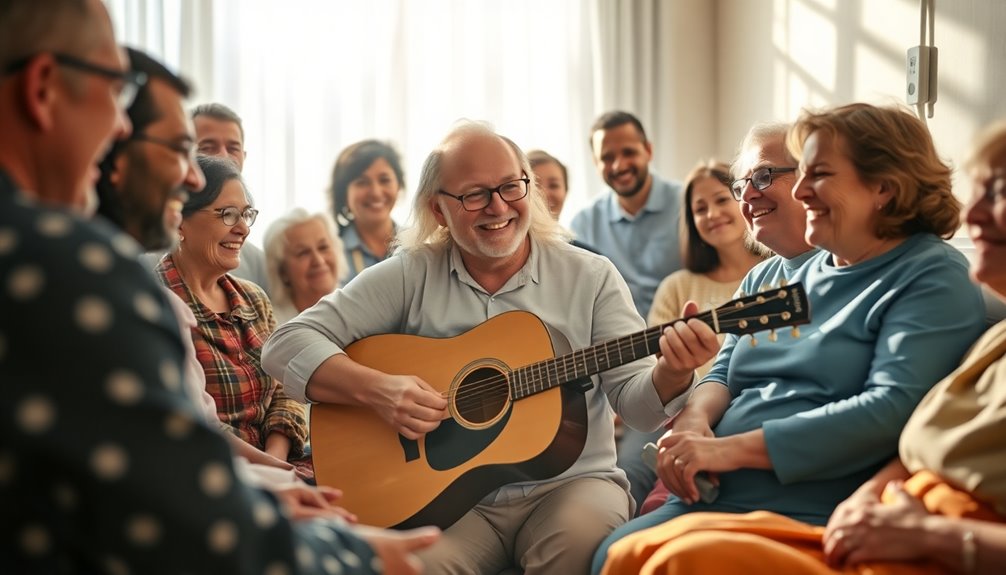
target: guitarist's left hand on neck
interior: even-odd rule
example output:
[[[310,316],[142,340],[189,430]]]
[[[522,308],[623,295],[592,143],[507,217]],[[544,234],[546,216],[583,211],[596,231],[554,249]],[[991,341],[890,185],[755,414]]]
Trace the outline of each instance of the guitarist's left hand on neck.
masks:
[[[662,403],[666,404],[689,389],[694,378],[694,370],[711,360],[719,352],[720,344],[717,335],[709,325],[697,319],[677,322],[665,330],[659,341],[660,353],[657,364],[652,373],[652,382]],[[699,311],[696,302],[688,301],[682,311],[682,317],[693,316]]]

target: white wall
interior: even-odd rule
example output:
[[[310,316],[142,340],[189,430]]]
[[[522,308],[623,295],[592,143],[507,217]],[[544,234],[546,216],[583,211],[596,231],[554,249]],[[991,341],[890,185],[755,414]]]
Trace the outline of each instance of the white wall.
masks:
[[[861,101],[876,103],[905,102],[905,50],[919,43],[920,0],[717,0],[717,108],[720,119],[716,152],[729,158],[750,124],[760,120],[794,120],[802,108]],[[976,132],[995,119],[1006,117],[1006,2],[1002,0],[936,0],[935,43],[939,50],[939,94],[934,117],[928,121],[940,153],[958,165]],[[966,193],[959,175],[955,189],[961,198]]]

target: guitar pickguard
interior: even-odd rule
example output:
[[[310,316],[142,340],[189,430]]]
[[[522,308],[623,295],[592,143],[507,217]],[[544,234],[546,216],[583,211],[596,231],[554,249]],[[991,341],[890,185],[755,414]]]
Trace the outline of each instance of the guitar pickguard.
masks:
[[[427,462],[431,468],[437,471],[446,471],[457,467],[469,461],[484,451],[498,437],[509,421],[510,409],[503,417],[490,427],[482,429],[470,429],[461,425],[453,418],[444,420],[437,429],[426,435],[425,442]]]

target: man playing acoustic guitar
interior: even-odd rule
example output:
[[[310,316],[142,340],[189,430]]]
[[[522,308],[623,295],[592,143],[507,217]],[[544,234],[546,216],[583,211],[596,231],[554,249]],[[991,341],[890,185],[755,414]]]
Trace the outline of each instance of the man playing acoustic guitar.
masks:
[[[524,153],[513,143],[482,124],[467,122],[455,127],[424,163],[413,209],[414,224],[401,236],[399,254],[365,271],[351,282],[279,329],[264,348],[263,364],[268,372],[283,380],[288,396],[319,403],[312,414],[312,440],[319,483],[334,482],[345,492],[344,504],[364,521],[400,526],[432,521],[447,527],[440,541],[421,556],[429,573],[495,573],[513,566],[530,573],[584,573],[600,540],[631,516],[632,503],[624,473],[616,467],[611,404],[628,425],[651,431],[680,409],[692,384],[695,362],[678,358],[710,357],[719,346],[711,327],[694,318],[672,344],[657,330],[649,344],[623,337],[646,328],[623,281],[609,260],[570,245],[549,212]],[[554,355],[593,346],[590,355],[576,355],[569,361],[547,361]],[[452,515],[451,504],[465,506]],[[357,498],[369,489],[374,496]]]

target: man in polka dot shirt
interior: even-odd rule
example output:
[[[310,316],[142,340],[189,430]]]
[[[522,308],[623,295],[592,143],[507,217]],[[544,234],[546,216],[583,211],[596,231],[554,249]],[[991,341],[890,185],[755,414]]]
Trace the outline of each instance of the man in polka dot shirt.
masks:
[[[91,204],[97,162],[113,140],[128,137],[132,126],[123,111],[145,79],[134,74],[117,44],[101,0],[0,0],[0,270],[0,552],[0,571],[7,573],[332,573],[416,573],[409,549],[429,543],[432,535],[390,536],[383,532],[347,528],[337,521],[291,522],[272,496],[246,486],[235,474],[228,444],[199,418],[193,404],[181,390],[183,349],[175,318],[151,275],[135,261],[139,248],[133,239],[103,224],[79,218],[78,212]],[[167,221],[151,223],[164,232]]]

